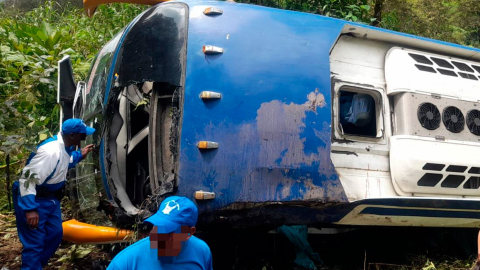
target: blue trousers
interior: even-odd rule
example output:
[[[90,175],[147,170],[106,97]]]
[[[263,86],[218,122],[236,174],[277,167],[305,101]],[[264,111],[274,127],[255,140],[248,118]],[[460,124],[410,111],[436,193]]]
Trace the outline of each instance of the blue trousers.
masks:
[[[53,256],[61,242],[63,234],[60,205],[59,201],[55,198],[36,198],[36,202],[39,206],[37,209],[39,216],[39,221],[37,229],[30,229],[26,222],[25,212],[18,206],[19,188],[18,180],[12,187],[13,199],[17,225],[17,229],[20,240],[23,245],[22,256],[22,265],[21,269],[37,270],[41,270],[43,266],[47,265],[49,259]]]

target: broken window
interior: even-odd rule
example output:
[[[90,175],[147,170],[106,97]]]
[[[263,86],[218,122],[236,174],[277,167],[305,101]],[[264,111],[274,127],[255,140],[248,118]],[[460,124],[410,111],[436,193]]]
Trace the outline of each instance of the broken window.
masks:
[[[110,165],[109,172],[114,181],[117,191],[117,197],[119,191],[126,193],[133,206],[138,207],[151,193],[149,178],[149,165],[148,144],[150,109],[149,102],[153,85],[152,81],[143,83],[133,84],[113,91],[120,91],[116,99],[113,110],[113,118],[109,129],[108,144],[108,149]]]
[[[109,75],[109,73],[115,51],[122,35],[124,31],[121,31],[106,45],[103,48],[98,54],[94,60],[94,63],[91,68],[89,72],[89,76],[86,81],[86,87],[85,92],[88,102],[84,111],[85,116],[88,117],[102,109]]]
[[[101,173],[100,161],[101,153],[98,146],[81,162],[75,168],[76,176],[68,181],[69,189],[71,198],[77,201],[75,205],[79,211],[74,213],[74,217],[88,221],[93,224],[100,225],[111,226],[110,220],[102,213],[97,211],[98,206],[100,201],[107,200],[108,193],[105,189]],[[102,113],[99,113],[85,120],[86,124],[96,129],[96,132],[91,135],[86,137],[86,140],[81,147],[91,144],[96,144],[101,141],[101,134],[103,119]]]
[[[161,194],[172,191],[174,185],[179,139],[179,123],[180,119],[179,104],[181,88],[167,83],[148,82],[134,84],[124,87],[117,87],[112,90],[116,93],[110,104],[106,114],[111,116],[107,123],[107,171],[108,177],[115,188],[115,196],[127,213],[134,213],[151,194]],[[158,183],[151,179],[158,179]]]
[[[362,91],[356,91],[351,88],[339,91],[339,122],[342,130],[345,135],[363,136],[370,137],[377,137],[377,110],[375,98],[369,93]]]
[[[122,34],[117,35],[97,56],[87,81],[85,115],[87,116],[102,112],[105,118],[103,127],[105,178],[112,196],[119,208],[130,217],[138,214],[140,210],[145,208],[145,201],[151,194],[160,196],[173,190],[178,162],[178,151],[180,132],[181,110],[185,79],[188,14],[188,5],[181,3],[165,3],[145,12]],[[123,34],[123,42],[119,42]]]

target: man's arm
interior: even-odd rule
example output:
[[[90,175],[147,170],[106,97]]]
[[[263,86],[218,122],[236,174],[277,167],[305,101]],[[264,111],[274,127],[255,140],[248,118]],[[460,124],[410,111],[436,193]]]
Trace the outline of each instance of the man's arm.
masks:
[[[208,264],[206,269],[209,270],[213,270],[212,256],[210,252],[210,257],[208,261]]]
[[[69,169],[73,168],[90,153],[93,149],[94,144],[92,144],[85,146],[83,149],[75,151],[74,150],[71,154],[69,165]]]
[[[204,242],[203,242],[205,245],[205,254],[206,262],[205,269],[208,270],[213,270],[212,254],[210,249],[208,245]]]

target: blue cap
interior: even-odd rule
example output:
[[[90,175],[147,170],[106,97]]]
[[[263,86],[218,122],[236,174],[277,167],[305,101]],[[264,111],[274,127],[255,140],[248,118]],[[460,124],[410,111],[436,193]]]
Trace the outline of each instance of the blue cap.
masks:
[[[181,226],[185,226],[194,227],[196,224],[198,216],[198,211],[196,205],[192,201],[185,197],[172,196],[165,199],[162,203],[158,211],[153,215],[145,220],[145,222],[149,222],[158,227],[158,233],[170,233],[178,230]]]
[[[71,118],[63,122],[62,127],[62,132],[63,134],[82,133],[89,135],[93,134],[95,131],[95,129],[87,126],[82,119]]]

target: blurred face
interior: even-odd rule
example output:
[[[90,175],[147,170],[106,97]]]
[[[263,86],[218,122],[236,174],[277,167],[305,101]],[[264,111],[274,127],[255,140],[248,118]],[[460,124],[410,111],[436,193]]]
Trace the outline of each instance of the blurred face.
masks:
[[[183,226],[177,231],[166,234],[158,233],[158,227],[154,226],[150,233],[150,247],[157,250],[157,254],[159,258],[164,257],[169,257],[178,256],[182,249],[182,244],[188,240],[195,231],[195,227]]]
[[[70,141],[71,145],[81,147],[81,141],[84,141],[86,138],[86,134],[84,133],[71,133],[73,134],[69,134]]]

